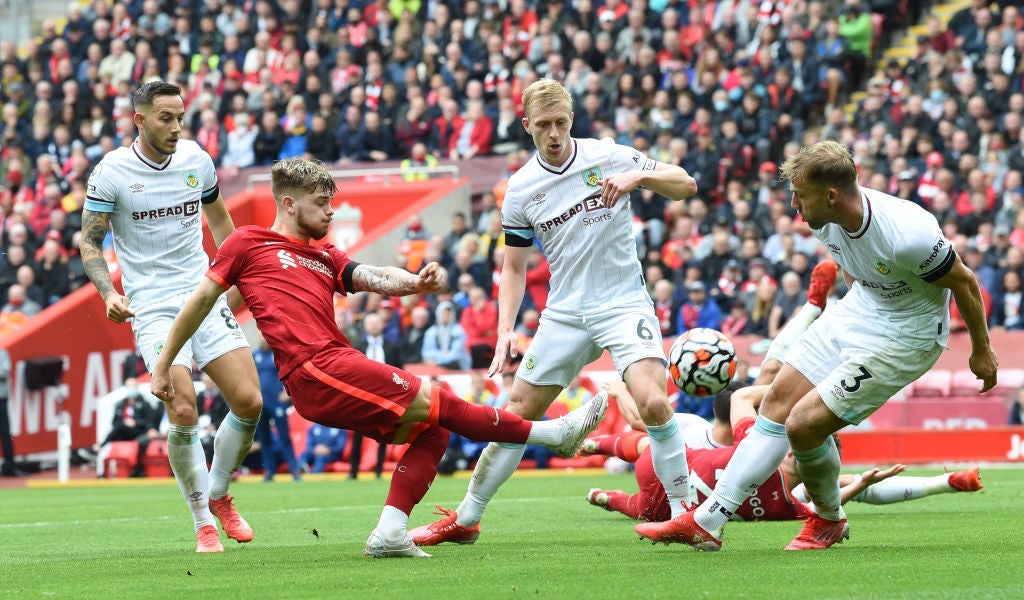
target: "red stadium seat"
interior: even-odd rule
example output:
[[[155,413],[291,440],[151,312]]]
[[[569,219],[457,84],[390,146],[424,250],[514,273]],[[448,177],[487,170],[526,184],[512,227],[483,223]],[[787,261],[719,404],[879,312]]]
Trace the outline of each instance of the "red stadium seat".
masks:
[[[565,402],[559,401],[553,401],[545,413],[545,415],[550,419],[556,419],[568,414],[569,410]]]
[[[949,396],[951,391],[953,375],[951,371],[943,369],[933,369],[923,375],[909,387],[908,397],[940,397]]]
[[[369,437],[363,437],[359,468],[359,472],[374,472],[377,462],[377,454],[379,443]]]
[[[146,477],[171,477],[173,474],[169,462],[167,454],[167,441],[162,439],[150,441],[143,458],[143,466],[145,471]]]
[[[297,456],[306,450],[306,439],[308,430],[312,423],[303,418],[294,408],[289,408],[288,413],[288,426],[294,452]]]
[[[981,386],[981,382],[969,368],[954,370],[950,393],[951,396],[973,396],[978,395]]]
[[[998,371],[997,385],[987,394],[1007,395],[1015,391],[1024,386],[1024,368],[1010,368],[1006,369],[1000,368]]]
[[[619,409],[617,400],[611,397],[608,397],[609,405],[604,418],[598,425],[597,429],[593,435],[602,435],[620,433],[629,427]]]
[[[110,443],[110,451],[105,460],[105,466],[104,473],[107,478],[121,478],[128,477],[136,464],[139,447],[137,442],[132,440],[130,441],[115,441]]]

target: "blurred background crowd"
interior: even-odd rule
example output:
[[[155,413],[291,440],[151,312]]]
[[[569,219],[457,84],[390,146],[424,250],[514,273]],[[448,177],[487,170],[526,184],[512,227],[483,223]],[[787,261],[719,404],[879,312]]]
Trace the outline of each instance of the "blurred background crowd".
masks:
[[[457,0],[97,0],[69,4],[65,18],[43,22],[38,38],[0,41],[0,227],[4,252],[0,262],[0,328],[14,327],[86,282],[77,251],[86,180],[102,155],[133,140],[131,94],[139,84],[159,78],[181,85],[187,111],[183,136],[197,140],[213,158],[223,180],[247,168],[302,154],[350,170],[378,162],[414,167],[495,155],[508,157],[492,191],[475,198],[471,214],[453,214],[449,231],[426,231],[418,218],[409,223],[405,237],[449,270],[453,290],[437,297],[404,299],[358,298],[339,307],[339,323],[351,336],[365,337],[364,314],[380,313],[385,338],[403,346],[403,360],[463,369],[487,365],[494,340],[496,284],[503,250],[499,211],[508,176],[529,159],[534,147],[522,127],[522,89],[545,76],[562,81],[575,97],[574,136],[612,139],[686,168],[698,181],[699,194],[679,203],[639,189],[631,197],[638,251],[665,337],[699,325],[771,338],[798,306],[821,248],[789,206],[788,189],[778,179],[778,165],[803,145],[836,137],[852,149],[864,184],[920,204],[935,214],[983,285],[991,326],[1021,330],[1021,282],[1024,245],[1024,147],[1020,137],[1024,104],[1024,21],[1015,2],[975,0],[941,19],[931,3],[902,0]],[[523,336],[530,336],[546,297],[547,264],[538,248],[520,321]],[[910,57],[885,60],[884,51],[914,26],[922,32]]]

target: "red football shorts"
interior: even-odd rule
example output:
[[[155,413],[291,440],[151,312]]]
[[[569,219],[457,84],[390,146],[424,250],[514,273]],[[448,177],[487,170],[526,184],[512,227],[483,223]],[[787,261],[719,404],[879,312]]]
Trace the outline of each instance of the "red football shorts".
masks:
[[[422,380],[406,371],[370,359],[354,348],[332,347],[322,351],[293,370],[283,382],[296,410],[304,419],[323,425],[358,432],[380,442],[390,443],[399,425],[398,421],[419,391]]]

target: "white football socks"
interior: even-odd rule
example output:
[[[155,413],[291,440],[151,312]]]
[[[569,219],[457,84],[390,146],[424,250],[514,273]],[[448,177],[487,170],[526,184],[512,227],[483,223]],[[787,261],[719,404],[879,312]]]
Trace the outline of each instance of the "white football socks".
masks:
[[[930,477],[895,476],[874,484],[853,498],[853,500],[871,504],[881,505],[915,499],[936,494],[949,493],[957,491],[948,483],[950,473]]]
[[[402,541],[407,535],[407,528],[409,515],[397,508],[386,504],[383,509],[376,529],[381,536],[390,541]]]
[[[500,487],[517,469],[525,452],[525,446],[521,444],[501,443],[492,442],[485,448],[477,462],[466,495],[457,509],[457,524],[469,527],[478,524],[489,502]]]
[[[227,493],[230,482],[233,475],[247,455],[251,447],[258,419],[244,419],[237,416],[233,412],[229,412],[217,430],[214,443],[214,454],[210,470],[210,498],[215,499],[223,498]]]
[[[815,508],[815,512],[821,517],[833,521],[838,521],[846,517],[841,505],[838,477],[841,465],[839,452],[831,435],[820,447],[804,451],[794,451],[796,469]]]
[[[757,489],[778,467],[790,448],[784,425],[774,422],[759,414],[755,421],[755,425],[738,445],[734,454],[712,494],[695,512],[695,522],[709,532],[715,532],[724,527],[726,523],[738,507],[750,496],[756,493]]]
[[[682,433],[675,418],[670,418],[668,422],[661,425],[647,425],[651,456],[655,473],[665,490],[673,518],[683,513],[691,502],[688,476],[689,472]]]
[[[193,515],[196,531],[207,525],[216,525],[208,506],[209,494],[209,475],[204,451],[199,439],[197,425],[178,425],[170,424],[168,436],[168,459],[179,487]]]

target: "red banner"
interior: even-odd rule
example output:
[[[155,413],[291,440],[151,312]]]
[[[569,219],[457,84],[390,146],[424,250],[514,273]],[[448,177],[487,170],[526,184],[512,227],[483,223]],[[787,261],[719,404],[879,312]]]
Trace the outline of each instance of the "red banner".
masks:
[[[97,400],[120,385],[122,365],[126,356],[132,352],[134,343],[130,325],[116,325],[105,318],[105,305],[90,283],[74,292],[62,301],[58,309],[47,309],[32,319],[31,323],[2,340],[11,358],[9,413],[12,435],[15,441],[15,451],[18,455],[52,451],[57,448],[57,427],[61,407],[70,414],[74,447],[91,445],[96,438],[94,418]],[[58,356],[64,359],[62,386],[33,391],[26,390],[24,372],[26,360],[42,356]]]
[[[948,431],[929,430],[891,430],[841,433],[843,463],[881,465],[899,462],[904,464],[944,462],[1024,462],[1024,427],[1012,427],[1005,426],[985,429]]]

